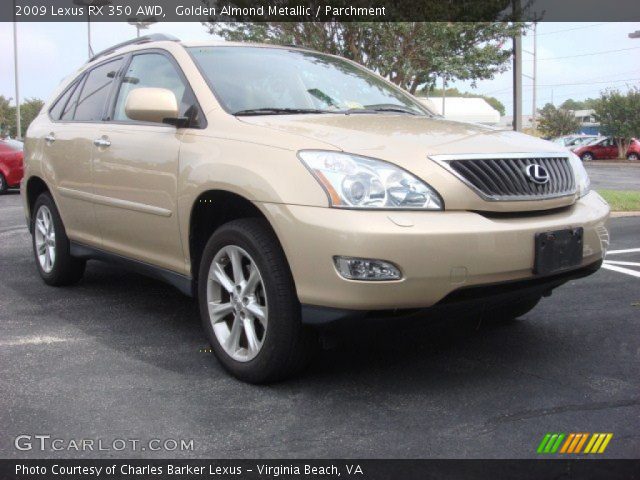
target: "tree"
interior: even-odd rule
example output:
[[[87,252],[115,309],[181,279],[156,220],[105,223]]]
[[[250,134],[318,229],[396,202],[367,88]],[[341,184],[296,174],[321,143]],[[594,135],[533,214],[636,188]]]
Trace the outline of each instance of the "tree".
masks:
[[[0,95],[0,135],[7,135],[19,138],[23,138],[31,122],[36,118],[45,103],[37,98],[27,98],[21,105],[21,130],[20,135],[17,134],[16,117],[16,108],[10,104],[11,99]]]
[[[640,88],[634,86],[625,95],[618,90],[609,90],[602,93],[600,98],[595,106],[596,117],[600,123],[600,130],[602,134],[613,137],[617,143],[620,159],[625,157],[631,138],[640,136]]]
[[[456,88],[445,88],[445,96],[449,96],[471,98],[482,98],[490,105],[499,112],[501,116],[504,116],[506,112],[504,105],[497,98],[469,92],[461,92]],[[424,89],[417,93],[420,95],[425,95],[431,97],[440,97],[442,94],[442,89],[432,88],[430,89]]]
[[[547,103],[543,108],[538,111],[540,115],[538,122],[538,128],[545,137],[556,137],[571,134],[577,132],[580,127],[580,122],[571,111],[556,108],[553,104]]]
[[[7,98],[1,95],[0,96],[0,137],[8,135],[10,128],[11,124],[11,120],[14,116],[13,111],[14,110],[11,104],[11,98]]]
[[[29,126],[33,120],[37,117],[41,110],[44,105],[43,101],[37,98],[27,98],[21,105],[21,128],[22,132],[18,137],[23,138],[26,133]]]
[[[210,22],[205,24],[211,34],[218,34],[228,40],[261,42],[287,45],[293,44],[349,58],[377,72],[399,86],[413,93],[423,86],[433,86],[437,78],[470,80],[475,87],[475,80],[491,78],[496,74],[505,71],[511,58],[511,51],[502,47],[516,32],[525,30],[523,23],[493,22],[477,23],[413,22],[298,22],[278,23],[274,22],[224,23]]]
[[[572,110],[572,111],[585,109],[585,104],[581,101],[577,101],[573,99],[566,99],[560,106],[561,109],[568,110]]]
[[[594,109],[595,104],[597,103],[598,99],[588,98],[584,100],[580,101],[575,100],[570,98],[564,101],[560,106],[561,109],[574,111],[579,110],[583,110]]]

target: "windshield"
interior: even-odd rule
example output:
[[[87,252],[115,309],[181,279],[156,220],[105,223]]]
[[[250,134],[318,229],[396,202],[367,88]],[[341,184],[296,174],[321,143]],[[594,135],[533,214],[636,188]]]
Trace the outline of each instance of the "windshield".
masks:
[[[189,49],[195,61],[222,105],[233,114],[323,113],[349,112],[374,113],[389,111],[425,115],[428,111],[402,91],[391,86],[379,77],[345,60],[315,52],[261,47],[218,47],[195,47]]]

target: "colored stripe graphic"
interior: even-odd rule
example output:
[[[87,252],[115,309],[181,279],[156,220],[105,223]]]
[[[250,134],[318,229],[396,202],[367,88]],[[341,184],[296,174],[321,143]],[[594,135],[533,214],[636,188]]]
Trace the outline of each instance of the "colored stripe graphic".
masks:
[[[578,454],[582,453],[587,454],[603,453],[606,449],[613,436],[613,433],[571,433],[567,434],[561,433],[547,433],[541,441],[537,449],[537,453],[542,454],[553,454],[557,453],[566,454]]]
[[[565,437],[565,433],[547,433],[543,438],[537,449],[537,453],[556,453],[562,442]]]
[[[589,435],[589,433],[583,433],[580,441],[576,447],[574,453],[580,453],[581,450]]]
[[[612,433],[595,433],[587,446],[584,453],[592,454],[597,453],[603,453],[608,445],[613,435]]]

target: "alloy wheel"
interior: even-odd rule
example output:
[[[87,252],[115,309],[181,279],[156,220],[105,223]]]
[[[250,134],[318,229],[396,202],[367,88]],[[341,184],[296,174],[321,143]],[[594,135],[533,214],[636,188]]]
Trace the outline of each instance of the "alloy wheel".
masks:
[[[46,205],[42,205],[38,210],[36,215],[35,230],[35,239],[36,253],[40,266],[45,273],[50,273],[54,267],[56,256],[56,250],[55,252],[56,242],[55,229],[52,215],[50,210]]]
[[[212,261],[207,278],[207,303],[211,325],[216,338],[223,349],[230,357],[239,362],[248,362],[257,356],[263,346],[268,326],[268,309],[263,279],[253,258],[243,249],[234,245],[227,245],[218,251]]]

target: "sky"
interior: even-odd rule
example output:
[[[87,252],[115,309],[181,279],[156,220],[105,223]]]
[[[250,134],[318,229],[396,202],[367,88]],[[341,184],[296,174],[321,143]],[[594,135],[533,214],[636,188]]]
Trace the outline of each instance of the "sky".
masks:
[[[538,24],[537,31],[538,82],[537,104],[538,108],[551,101],[558,105],[568,98],[579,100],[598,96],[600,91],[615,86],[625,91],[631,85],[640,85],[640,39],[630,39],[627,34],[640,29],[640,23],[564,23],[548,22]],[[87,60],[87,23],[18,23],[19,86],[21,98],[35,97],[47,99],[62,79],[80,67]],[[489,80],[479,81],[474,89],[469,82],[455,82],[448,84],[461,90],[494,96],[503,102],[509,115],[513,106],[511,89],[513,76],[510,70]],[[0,95],[15,98],[13,55],[13,23],[1,22],[0,27],[0,44],[5,47],[0,64]],[[96,52],[135,36],[135,27],[124,23],[91,23],[92,47]],[[145,33],[168,33],[184,40],[204,40],[212,38],[201,23],[166,23],[153,24]],[[532,109],[532,81],[525,77],[523,81],[523,114],[529,114]],[[532,55],[525,52],[523,56],[523,74],[532,75]],[[522,41],[524,51],[533,51],[533,39],[530,32]]]

